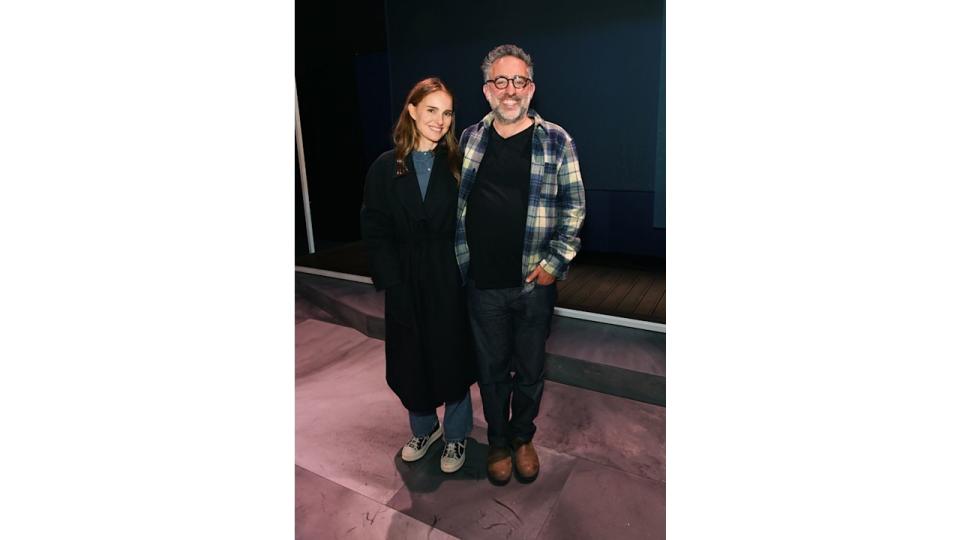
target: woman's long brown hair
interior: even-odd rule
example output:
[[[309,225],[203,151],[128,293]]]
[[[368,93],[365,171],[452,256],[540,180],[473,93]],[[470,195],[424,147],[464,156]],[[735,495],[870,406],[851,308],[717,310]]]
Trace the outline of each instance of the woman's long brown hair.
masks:
[[[415,108],[425,96],[437,91],[443,91],[451,97],[451,101],[455,104],[455,98],[443,81],[435,77],[430,77],[416,83],[409,93],[402,108],[393,132],[393,138],[396,148],[395,155],[397,176],[407,174],[406,158],[416,146],[418,134],[415,124],[408,111],[408,105],[412,104]],[[461,175],[462,158],[455,134],[455,111],[449,129],[438,145],[445,145],[447,150],[447,159],[450,170],[459,185]]]

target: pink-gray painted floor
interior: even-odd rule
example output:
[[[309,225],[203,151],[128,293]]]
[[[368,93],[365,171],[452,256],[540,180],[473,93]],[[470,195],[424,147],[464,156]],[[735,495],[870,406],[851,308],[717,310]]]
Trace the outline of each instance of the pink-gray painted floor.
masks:
[[[549,380],[658,405],[665,405],[665,333],[611,325],[559,316],[554,316],[546,350],[545,377]],[[371,285],[297,272],[295,280],[298,292],[305,309],[327,310],[325,320],[353,328],[372,338],[382,339],[384,334],[384,295]]]
[[[337,326],[324,311],[298,299],[296,318],[296,537],[300,539],[354,538],[385,539],[428,538],[507,539],[656,539],[665,538],[665,408],[547,381],[535,440],[542,463],[540,478],[528,485],[513,480],[504,487],[493,486],[486,478],[484,462],[487,448],[480,396],[475,384],[472,388],[475,427],[468,440],[466,465],[459,471],[448,475],[439,470],[440,443],[434,445],[425,457],[411,465],[399,459],[399,451],[410,435],[404,409],[384,382],[383,343],[351,328]]]

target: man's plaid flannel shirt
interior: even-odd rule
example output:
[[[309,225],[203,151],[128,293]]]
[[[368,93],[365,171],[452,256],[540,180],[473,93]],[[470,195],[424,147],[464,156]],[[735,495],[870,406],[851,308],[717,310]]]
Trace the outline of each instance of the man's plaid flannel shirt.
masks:
[[[579,250],[580,242],[578,235],[585,216],[585,196],[574,142],[567,132],[558,125],[545,121],[531,108],[527,113],[534,120],[530,184],[522,263],[519,268],[517,286],[533,289],[534,283],[525,284],[525,278],[538,264],[559,280],[566,276],[569,264]],[[460,147],[464,157],[458,201],[455,252],[464,284],[467,279],[470,255],[466,239],[465,223],[468,199],[487,145],[494,116],[491,111],[478,123],[465,129],[460,139]]]

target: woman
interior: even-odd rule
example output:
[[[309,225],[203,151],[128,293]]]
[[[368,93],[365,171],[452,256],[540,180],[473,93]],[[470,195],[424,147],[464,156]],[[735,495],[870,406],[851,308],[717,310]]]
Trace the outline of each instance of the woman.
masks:
[[[409,92],[393,133],[395,149],[382,154],[371,166],[367,176],[362,217],[362,234],[367,246],[370,268],[376,290],[386,290],[385,322],[386,380],[408,411],[413,436],[400,452],[403,461],[420,460],[442,435],[446,444],[441,459],[441,470],[452,474],[464,464],[466,438],[473,426],[470,386],[476,379],[463,289],[454,251],[455,215],[462,159],[454,134],[453,95],[440,79],[430,78],[418,82]],[[445,403],[442,427],[435,409]]]

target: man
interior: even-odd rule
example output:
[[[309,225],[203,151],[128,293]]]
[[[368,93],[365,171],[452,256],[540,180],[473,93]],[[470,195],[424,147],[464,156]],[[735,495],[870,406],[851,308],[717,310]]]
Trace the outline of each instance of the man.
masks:
[[[519,481],[532,482],[539,474],[539,460],[532,442],[543,389],[545,345],[556,298],[555,279],[563,279],[581,243],[577,236],[585,215],[584,190],[573,140],[560,126],[545,121],[529,106],[535,90],[532,57],[515,45],[502,45],[490,51],[481,66],[484,77],[483,92],[493,110],[479,123],[467,128],[459,139],[464,158],[457,213],[456,255],[467,290],[468,307],[478,358],[478,379],[488,431],[487,469],[490,480],[499,486],[508,482],[515,466]]]

